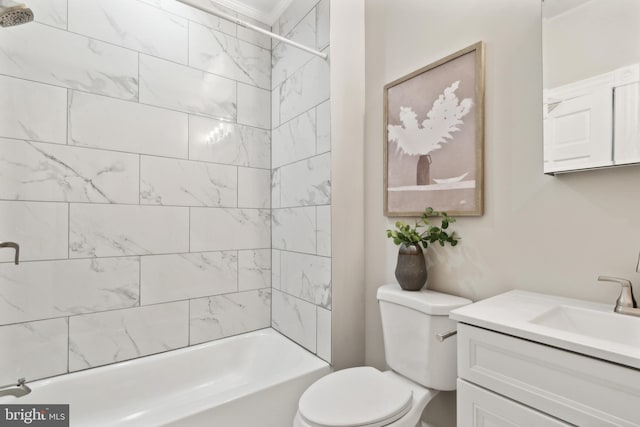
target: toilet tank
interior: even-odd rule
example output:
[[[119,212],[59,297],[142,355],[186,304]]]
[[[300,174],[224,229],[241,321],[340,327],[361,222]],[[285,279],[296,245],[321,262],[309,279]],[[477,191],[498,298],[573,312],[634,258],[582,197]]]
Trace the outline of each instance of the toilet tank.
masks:
[[[389,367],[394,371],[409,379],[426,387],[437,390],[455,390],[457,373],[456,347],[457,343],[456,335],[442,341],[438,341],[437,334],[446,333],[456,329],[456,322],[448,318],[450,310],[472,303],[468,299],[424,289],[420,291],[403,291],[397,283],[379,287],[377,294],[381,313],[386,361]]]

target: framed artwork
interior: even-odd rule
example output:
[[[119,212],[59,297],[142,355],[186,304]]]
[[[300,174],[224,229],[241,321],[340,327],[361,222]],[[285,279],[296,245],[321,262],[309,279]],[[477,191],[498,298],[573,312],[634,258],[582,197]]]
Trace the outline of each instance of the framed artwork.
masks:
[[[483,212],[484,81],[484,44],[480,42],[459,51],[384,86],[384,215],[389,216],[420,216],[427,207],[446,212],[454,216],[481,216]]]

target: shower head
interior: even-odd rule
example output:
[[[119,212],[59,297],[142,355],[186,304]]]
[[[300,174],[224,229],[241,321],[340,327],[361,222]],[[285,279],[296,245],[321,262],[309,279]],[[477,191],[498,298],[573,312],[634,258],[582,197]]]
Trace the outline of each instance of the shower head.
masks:
[[[25,5],[21,4],[16,4],[11,1],[0,1],[0,27],[9,27],[19,25],[33,21],[34,17],[33,11]]]

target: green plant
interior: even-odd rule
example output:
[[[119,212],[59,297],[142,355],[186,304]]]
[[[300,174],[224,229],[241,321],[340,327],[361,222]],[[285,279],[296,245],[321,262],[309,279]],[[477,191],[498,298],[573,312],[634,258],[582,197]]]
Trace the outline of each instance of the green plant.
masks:
[[[430,245],[438,241],[442,247],[448,242],[452,246],[456,246],[460,237],[455,236],[455,231],[448,232],[449,225],[457,221],[455,218],[450,216],[445,212],[438,212],[428,207],[422,215],[419,221],[416,221],[414,228],[402,221],[397,221],[395,224],[396,230],[386,230],[388,238],[391,238],[396,245],[400,245],[404,244],[405,246],[421,244],[425,249]],[[435,226],[430,224],[429,219],[430,216],[441,216],[441,222],[440,227]],[[419,228],[425,228],[421,233]]]

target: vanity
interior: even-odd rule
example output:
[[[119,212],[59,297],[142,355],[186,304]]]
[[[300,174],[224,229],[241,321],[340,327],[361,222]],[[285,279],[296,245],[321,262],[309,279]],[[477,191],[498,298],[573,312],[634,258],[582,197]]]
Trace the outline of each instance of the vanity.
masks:
[[[613,426],[640,427],[640,317],[613,313],[613,306],[523,291],[511,291],[452,311],[450,317],[458,322],[458,348],[457,413],[458,425],[466,427],[477,426],[567,426],[598,427]]]

